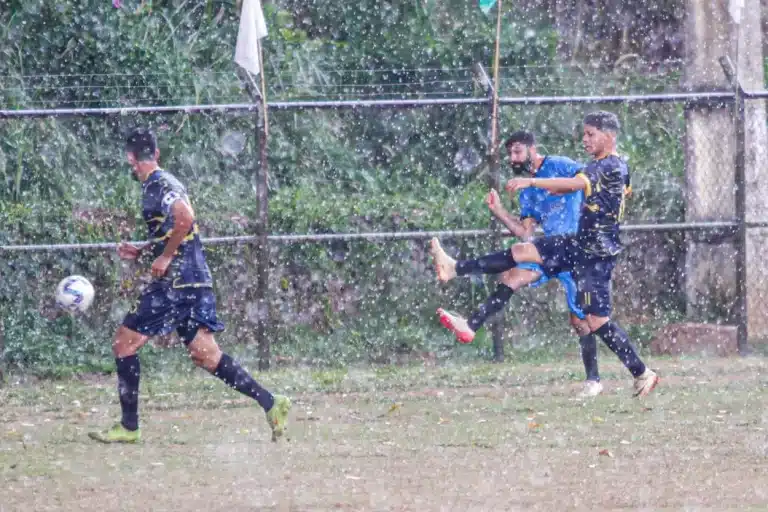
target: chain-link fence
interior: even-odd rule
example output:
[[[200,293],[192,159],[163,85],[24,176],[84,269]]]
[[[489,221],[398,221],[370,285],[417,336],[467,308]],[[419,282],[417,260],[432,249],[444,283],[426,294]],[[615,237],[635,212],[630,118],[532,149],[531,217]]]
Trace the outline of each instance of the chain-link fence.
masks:
[[[461,99],[271,103],[270,115],[269,180],[258,172],[257,116],[253,105],[40,111],[1,111],[6,148],[3,171],[8,187],[0,227],[0,287],[5,363],[18,367],[52,368],[66,360],[71,367],[94,368],[111,364],[109,339],[146,277],[149,262],[119,263],[113,242],[141,237],[138,203],[140,191],[122,160],[122,135],[127,126],[150,124],[159,131],[163,164],[187,184],[206,240],[221,311],[229,329],[220,338],[224,344],[270,342],[262,360],[332,364],[356,361],[389,361],[404,357],[436,358],[471,353],[500,356],[489,335],[480,335],[472,347],[458,347],[436,321],[434,310],[440,306],[467,313],[490,292],[486,279],[474,278],[437,286],[426,250],[429,237],[439,235],[449,253],[463,257],[488,251],[494,244],[484,199],[488,172],[488,100],[482,97]],[[742,111],[743,93],[710,93],[603,97],[501,98],[501,135],[522,127],[538,134],[540,152],[586,160],[580,149],[581,118],[589,111],[603,107],[617,112],[623,124],[619,152],[630,162],[633,191],[623,232],[627,247],[614,278],[615,310],[640,344],[651,341],[664,328],[687,320],[748,327],[751,338],[763,338],[761,249],[765,232],[758,181],[766,122],[763,101],[750,100]],[[507,346],[525,349],[571,343],[565,300],[558,284],[522,291],[508,308],[503,333]],[[86,274],[98,291],[91,311],[73,318],[54,309],[52,291],[62,276]],[[254,257],[260,220],[253,190],[269,186],[269,259]],[[738,170],[738,133],[746,133],[746,182]],[[268,285],[256,287],[259,265],[267,265]],[[266,321],[265,339],[256,339],[254,325]],[[514,197],[506,206],[517,212]],[[501,182],[509,176],[502,165]]]

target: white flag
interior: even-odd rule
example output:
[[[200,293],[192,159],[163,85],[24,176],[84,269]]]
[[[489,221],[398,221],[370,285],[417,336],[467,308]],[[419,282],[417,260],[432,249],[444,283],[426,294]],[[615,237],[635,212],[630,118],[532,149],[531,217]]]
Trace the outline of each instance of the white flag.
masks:
[[[738,25],[740,24],[742,11],[744,6],[744,0],[729,0],[729,12],[735,24]]]
[[[235,62],[256,76],[261,70],[258,47],[259,39],[263,38],[267,36],[267,30],[261,6],[260,0],[243,0],[235,53]]]

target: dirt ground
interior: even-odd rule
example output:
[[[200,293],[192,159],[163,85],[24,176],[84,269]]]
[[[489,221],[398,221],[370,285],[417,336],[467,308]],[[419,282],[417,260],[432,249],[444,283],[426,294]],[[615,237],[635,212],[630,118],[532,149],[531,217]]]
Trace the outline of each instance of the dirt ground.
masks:
[[[271,389],[287,391],[294,399],[289,441],[271,443],[262,411],[203,372],[163,378],[148,375],[142,382],[142,444],[134,446],[103,446],[89,441],[87,431],[109,425],[117,412],[113,377],[16,385],[0,390],[0,511],[109,511],[113,510],[192,511],[314,511],[337,510],[383,511],[642,510],[747,510],[768,508],[768,363],[764,359],[656,360],[664,381],[645,402],[631,398],[631,380],[618,364],[601,364],[607,391],[595,400],[576,400],[581,370],[576,362],[548,365],[495,365],[361,369],[342,371],[282,370],[263,377]]]

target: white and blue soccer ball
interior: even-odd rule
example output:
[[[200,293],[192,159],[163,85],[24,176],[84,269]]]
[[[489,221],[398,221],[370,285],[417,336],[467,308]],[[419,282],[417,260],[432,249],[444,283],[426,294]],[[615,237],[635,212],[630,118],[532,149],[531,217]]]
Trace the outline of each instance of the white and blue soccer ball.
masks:
[[[95,291],[89,280],[82,276],[77,275],[73,275],[65,278],[59,283],[56,289],[55,298],[57,306],[68,311],[75,313],[81,313],[86,311],[91,305],[94,299]]]

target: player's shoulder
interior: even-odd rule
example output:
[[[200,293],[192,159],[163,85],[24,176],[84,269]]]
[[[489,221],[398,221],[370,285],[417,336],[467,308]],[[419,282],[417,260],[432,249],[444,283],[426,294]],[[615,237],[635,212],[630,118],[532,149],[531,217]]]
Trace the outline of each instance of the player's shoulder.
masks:
[[[605,174],[616,174],[614,173],[624,174],[628,172],[627,161],[616,154],[612,154],[602,158],[593,160],[586,165],[585,170],[590,171],[596,171]]]
[[[547,160],[552,169],[552,175],[559,177],[573,177],[578,171],[584,167],[583,164],[565,156],[555,155],[547,156]]]
[[[169,190],[183,191],[186,189],[181,182],[171,173],[165,170],[159,169],[153,175],[154,178],[156,175],[155,182],[160,187]]]
[[[550,155],[546,158],[557,166],[570,167],[577,166],[581,168],[582,164],[566,156],[558,155]]]

